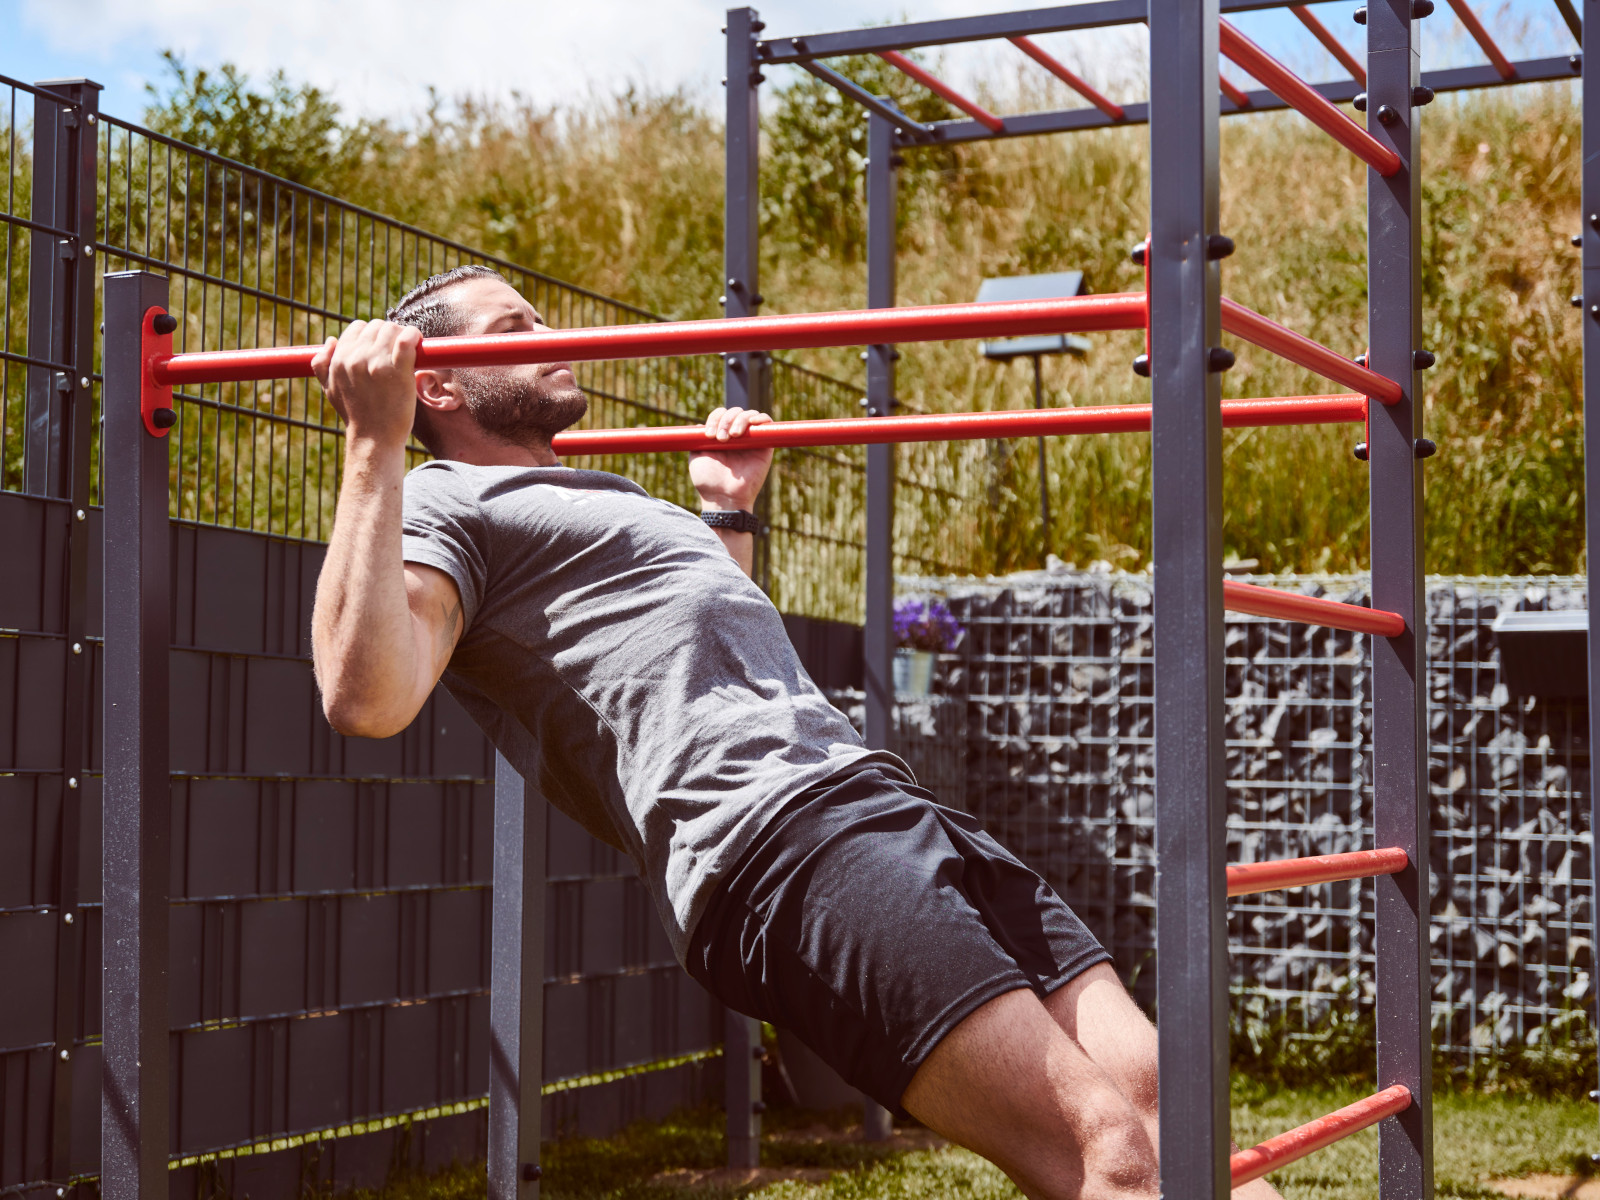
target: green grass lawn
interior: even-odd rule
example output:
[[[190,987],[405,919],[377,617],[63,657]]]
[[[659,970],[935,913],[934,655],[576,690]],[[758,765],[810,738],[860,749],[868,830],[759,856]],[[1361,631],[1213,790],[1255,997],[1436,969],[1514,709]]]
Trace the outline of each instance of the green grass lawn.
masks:
[[[1019,1195],[999,1171],[973,1153],[953,1148],[899,1152],[855,1141],[797,1137],[800,1122],[815,1123],[811,1115],[769,1114],[763,1166],[836,1169],[827,1180],[788,1180],[752,1187],[667,1185],[654,1180],[663,1170],[715,1168],[722,1160],[721,1116],[716,1110],[694,1110],[659,1123],[640,1124],[610,1139],[574,1139],[546,1146],[544,1196],[549,1200],[606,1200],[638,1197],[644,1200],[719,1200],[750,1197],[772,1200],[894,1200],[916,1197],[956,1196],[980,1200],[1009,1200]],[[1447,1093],[1437,1097],[1435,1130],[1436,1182],[1440,1196],[1498,1198],[1485,1181],[1540,1172],[1569,1174],[1586,1171],[1590,1150],[1600,1149],[1595,1106],[1585,1101],[1541,1099],[1519,1095]],[[1271,1176],[1287,1200],[1366,1200],[1377,1197],[1377,1131],[1366,1130]],[[1352,1089],[1274,1091],[1241,1079],[1233,1090],[1233,1128],[1237,1142],[1247,1146],[1353,1101],[1362,1094]],[[394,1181],[380,1200],[474,1200],[485,1192],[481,1166]],[[836,1113],[829,1123],[840,1130],[848,1117]]]

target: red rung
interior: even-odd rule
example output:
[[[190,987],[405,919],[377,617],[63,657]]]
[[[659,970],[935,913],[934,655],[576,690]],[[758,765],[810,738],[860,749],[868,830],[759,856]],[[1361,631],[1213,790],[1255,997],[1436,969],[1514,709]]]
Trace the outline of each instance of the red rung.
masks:
[[[1244,69],[1276,95],[1386,177],[1394,175],[1402,167],[1399,155],[1359,126],[1328,100],[1240,32],[1227,20],[1219,22],[1220,48],[1225,55]]]
[[[1400,614],[1308,596],[1303,594],[1231,581],[1223,581],[1224,606],[1230,611],[1388,637],[1398,636],[1405,631],[1405,620]]]
[[[751,427],[740,443],[775,448],[924,442],[1149,431],[1151,420],[1150,404],[862,418],[822,419],[768,423]],[[563,456],[711,450],[728,448],[728,444],[707,436],[702,425],[566,431],[555,436],[551,448]],[[1362,422],[1367,399],[1358,395],[1337,395],[1223,401],[1222,424],[1228,428]]]
[[[1125,114],[1123,108],[1107,98],[1027,37],[1018,36],[1008,39],[1016,46],[1036,62],[1087,99],[1113,120],[1122,120]]]
[[[1341,64],[1361,86],[1365,87],[1367,82],[1366,71],[1360,63],[1305,5],[1291,5],[1291,11],[1301,22]]]
[[[1481,48],[1504,80],[1514,79],[1517,75],[1515,68],[1507,59],[1465,0],[1448,0],[1458,18]]]
[[[1400,385],[1225,297],[1222,301],[1222,325],[1225,330],[1352,389],[1377,398],[1385,404],[1398,403],[1403,393]]]
[[[1003,132],[1004,124],[1002,120],[948,86],[896,51],[881,51],[879,56],[988,128],[992,133]]]
[[[1230,1158],[1231,1186],[1235,1188],[1269,1173],[1408,1108],[1412,1101],[1411,1092],[1402,1085],[1395,1085],[1337,1111],[1279,1135]]]
[[[1234,865],[1227,868],[1227,896],[1232,897],[1290,888],[1398,873],[1408,867],[1409,859],[1404,849],[1387,848],[1374,850]]]
[[[1144,292],[1025,301],[974,303],[703,320],[430,339],[423,340],[417,358],[418,367],[442,368],[586,361],[749,351],[1009,337],[1025,335],[1143,328],[1147,318]],[[310,345],[180,354],[151,363],[155,382],[168,386],[311,376],[311,360],[320,347]]]
[[[1248,109],[1254,105],[1247,93],[1225,77],[1219,74],[1218,78],[1219,88],[1226,97],[1237,107],[1241,109]]]

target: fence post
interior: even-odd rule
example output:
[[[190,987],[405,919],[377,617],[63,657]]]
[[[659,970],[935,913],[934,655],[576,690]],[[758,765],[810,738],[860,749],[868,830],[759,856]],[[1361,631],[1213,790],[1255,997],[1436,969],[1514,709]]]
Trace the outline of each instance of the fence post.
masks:
[[[1152,483],[1155,584],[1156,910],[1162,1191],[1167,1200],[1227,1200],[1229,1189],[1223,647],[1220,377],[1211,352],[1220,345],[1220,272],[1208,249],[1218,227],[1218,0],[1152,0],[1150,7],[1151,238],[1148,250],[1152,387]]]
[[[754,8],[743,7],[726,10],[726,158],[724,314],[729,317],[756,315],[761,299],[758,289],[759,85],[762,78],[754,51],[763,25]],[[759,1165],[762,1105],[760,1067],[761,1035],[759,1022],[730,1009],[725,1011],[724,1056],[728,1164],[732,1167],[752,1168]],[[756,352],[725,355],[724,392],[726,407],[764,408],[761,386],[765,373],[765,356]]]
[[[170,879],[169,692],[170,603],[169,598],[168,443],[146,431],[141,409],[142,321],[149,308],[167,308],[167,278],[144,272],[119,272],[104,278],[104,621],[103,1043],[100,1189],[103,1200],[165,1200],[168,1193],[169,1110],[168,911]]]
[[[69,500],[64,631],[66,648],[63,700],[60,817],[56,867],[57,938],[53,1031],[55,1048],[50,1127],[50,1177],[64,1181],[72,1176],[72,1083],[80,1001],[83,916],[79,872],[83,783],[90,760],[87,741],[91,647],[87,640],[90,484],[95,302],[93,252],[96,214],[97,118],[100,84],[78,79],[40,83],[67,102],[38,97],[35,106],[32,194],[32,218],[60,232],[35,231],[30,239],[29,356],[60,367],[28,367],[28,410],[25,446],[25,490]]]
[[[1600,222],[1595,215],[1600,213],[1600,154],[1591,154],[1591,148],[1600,148],[1600,65],[1587,48],[1587,33],[1596,27],[1593,16],[1583,23],[1581,155],[1582,315],[1582,375],[1585,453],[1585,502],[1587,567],[1586,606],[1591,615],[1597,610],[1595,563],[1600,562]],[[1592,945],[1600,946],[1600,837],[1592,836],[1600,827],[1600,790],[1590,786]],[[1593,699],[1600,695],[1600,637],[1593,636],[1594,620],[1590,615],[1588,645],[1589,747],[1600,745],[1600,706]],[[1598,1019],[1595,1004],[1590,1000],[1591,1019]]]
[[[495,781],[490,1003],[490,1079],[488,1149],[488,1200],[537,1200],[540,1189],[540,1163],[546,864],[546,812],[544,800],[501,754],[495,753]]]
[[[1368,0],[1368,111],[1374,135],[1387,140],[1402,159],[1400,170],[1387,178],[1368,170],[1369,366],[1403,386],[1403,396],[1396,405],[1370,404],[1368,447],[1373,607],[1403,614],[1408,628],[1398,637],[1372,639],[1374,844],[1404,848],[1412,863],[1404,873],[1376,879],[1375,940],[1379,1087],[1403,1084],[1412,1092],[1413,1105],[1379,1127],[1381,1200],[1427,1200],[1432,1194],[1429,878],[1424,574],[1422,558],[1423,480],[1417,453],[1423,414],[1414,355],[1420,339],[1420,264],[1419,110],[1413,106],[1413,90],[1421,81],[1411,0]],[[1378,119],[1386,107],[1392,119]]]
[[[866,451],[866,515],[864,661],[864,705],[865,743],[873,749],[896,749],[894,676],[893,594],[894,448],[890,445],[872,445]],[[897,147],[894,125],[873,112],[868,117],[867,214],[867,308],[894,307],[896,300]],[[867,414],[869,418],[893,414],[896,348],[889,345],[873,345],[867,349]],[[870,1140],[886,1140],[892,1133],[891,1113],[868,1097],[864,1106],[864,1135]]]

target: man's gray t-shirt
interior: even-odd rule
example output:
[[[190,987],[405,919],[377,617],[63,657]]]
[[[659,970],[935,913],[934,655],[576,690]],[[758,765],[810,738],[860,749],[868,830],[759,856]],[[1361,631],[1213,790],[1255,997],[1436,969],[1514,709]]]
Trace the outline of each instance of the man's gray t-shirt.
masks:
[[[465,629],[442,680],[506,758],[558,808],[633,858],[658,907],[680,960],[711,892],[782,806],[807,788],[876,764],[910,778],[900,759],[866,749],[846,718],[825,699],[802,668],[774,608],[699,518],[617,475],[559,467],[524,468],[431,461],[410,472],[404,484],[403,557],[450,573],[461,592]]]

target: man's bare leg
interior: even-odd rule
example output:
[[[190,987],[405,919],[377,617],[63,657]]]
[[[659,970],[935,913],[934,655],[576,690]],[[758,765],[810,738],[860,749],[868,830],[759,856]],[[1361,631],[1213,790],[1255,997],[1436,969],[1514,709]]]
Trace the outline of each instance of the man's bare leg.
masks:
[[[1158,1183],[1155,1148],[1142,1114],[1109,1074],[1060,1025],[1032,991],[1020,988],[983,1004],[940,1041],[915,1074],[901,1101],[906,1110],[938,1133],[991,1159],[1034,1200],[1129,1200],[1156,1196]]]
[[[1111,965],[1103,963],[1091,968],[1048,996],[1043,1004],[1058,1025],[1111,1080],[1137,1111],[1153,1144],[1159,1146],[1157,1067],[1158,1055],[1156,1030],[1128,994]],[[1233,1190],[1234,1200],[1279,1200],[1279,1193],[1263,1178]]]

